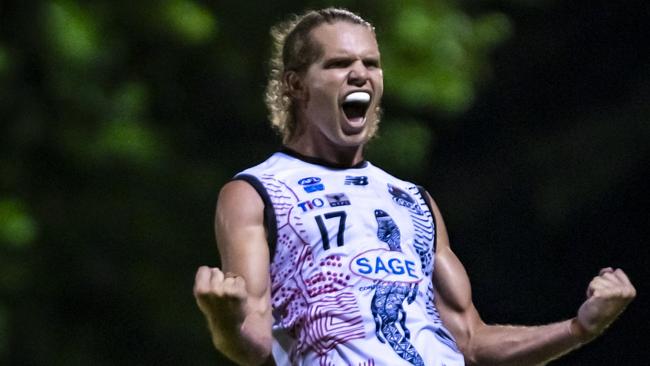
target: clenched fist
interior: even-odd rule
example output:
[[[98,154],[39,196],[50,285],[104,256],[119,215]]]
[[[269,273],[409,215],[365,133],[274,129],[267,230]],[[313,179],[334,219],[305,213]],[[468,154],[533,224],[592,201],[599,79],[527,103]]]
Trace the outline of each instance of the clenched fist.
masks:
[[[217,267],[212,268],[205,266],[201,266],[197,271],[193,290],[198,306],[212,325],[221,326],[234,325],[241,324],[245,317],[245,308],[248,295],[246,288],[246,284],[245,279],[241,276],[229,273],[224,273]]]
[[[578,311],[577,322],[580,327],[580,335],[586,339],[590,339],[602,333],[623,311],[636,295],[636,290],[624,272],[620,269],[605,268],[600,271],[599,275],[593,278],[588,287],[587,292],[587,299],[581,306]]]

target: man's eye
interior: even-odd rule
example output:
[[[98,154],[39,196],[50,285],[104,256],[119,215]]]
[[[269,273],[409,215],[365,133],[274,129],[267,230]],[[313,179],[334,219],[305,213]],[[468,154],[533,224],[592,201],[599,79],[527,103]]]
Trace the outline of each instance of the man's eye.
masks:
[[[377,68],[379,67],[379,63],[374,61],[369,61],[364,63],[366,67],[371,68]]]
[[[338,60],[330,62],[325,66],[328,68],[343,68],[347,67],[350,63],[349,61],[345,60]]]

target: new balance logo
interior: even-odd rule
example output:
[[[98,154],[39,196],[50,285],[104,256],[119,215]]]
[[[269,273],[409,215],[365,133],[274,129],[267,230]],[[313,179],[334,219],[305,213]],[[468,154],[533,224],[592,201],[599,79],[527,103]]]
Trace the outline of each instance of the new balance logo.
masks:
[[[368,177],[366,176],[346,176],[344,185],[354,185],[363,186],[368,185]]]

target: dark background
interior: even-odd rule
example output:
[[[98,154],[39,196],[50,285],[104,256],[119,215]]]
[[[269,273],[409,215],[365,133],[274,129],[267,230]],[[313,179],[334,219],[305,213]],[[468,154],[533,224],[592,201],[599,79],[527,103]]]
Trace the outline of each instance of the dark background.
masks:
[[[358,12],[376,24],[386,82],[381,137],[369,146],[368,157],[379,166],[427,187],[443,211],[454,249],[469,271],[476,306],[488,323],[540,324],[572,317],[584,298],[587,284],[602,266],[623,267],[638,288],[638,297],[601,339],[551,364],[558,365],[640,365],[648,361],[647,240],[650,229],[648,182],[650,163],[650,51],[647,40],[650,6],[641,1],[408,1],[268,2],[73,0],[65,1],[0,1],[0,365],[228,365],[211,346],[209,335],[191,293],[195,269],[202,264],[218,265],[211,223],[219,187],[236,172],[259,162],[279,147],[279,139],[267,126],[263,95],[269,52],[268,28],[288,14],[309,7],[341,5]]]

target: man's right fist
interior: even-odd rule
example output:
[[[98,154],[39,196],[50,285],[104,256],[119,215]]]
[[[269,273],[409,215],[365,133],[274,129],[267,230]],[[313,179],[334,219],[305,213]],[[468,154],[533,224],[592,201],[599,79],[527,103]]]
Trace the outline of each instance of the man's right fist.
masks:
[[[210,322],[216,322],[221,323],[221,321],[229,318],[228,324],[235,320],[235,323],[241,323],[245,317],[245,311],[246,301],[248,296],[245,279],[241,276],[229,273],[224,273],[218,268],[214,267],[200,266],[197,271],[193,291],[198,306]]]

